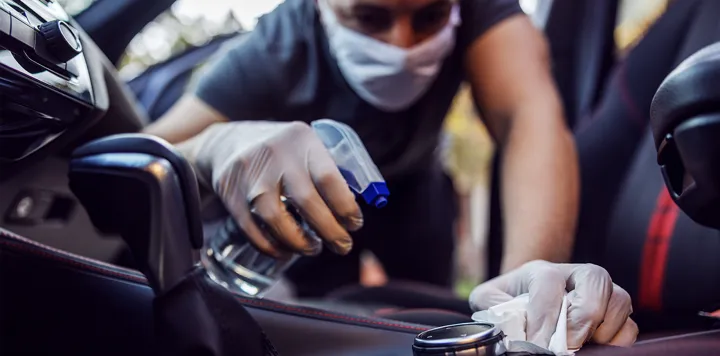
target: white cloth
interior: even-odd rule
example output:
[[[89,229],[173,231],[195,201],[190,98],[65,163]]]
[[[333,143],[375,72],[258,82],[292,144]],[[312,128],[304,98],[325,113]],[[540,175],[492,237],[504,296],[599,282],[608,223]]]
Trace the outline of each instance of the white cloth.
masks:
[[[527,309],[529,302],[529,294],[523,294],[510,301],[498,305],[485,310],[474,313],[472,317],[474,321],[492,323],[501,329],[506,336],[505,342],[509,352],[526,352],[534,354],[543,354],[563,356],[568,355],[572,355],[578,350],[569,350],[567,344],[567,321],[568,299],[566,295],[563,299],[563,302],[554,333],[551,338],[548,349],[546,349],[526,341]]]
[[[629,316],[632,312],[632,302],[629,294],[620,287],[613,283],[607,271],[599,266],[591,264],[558,264],[540,260],[528,262],[514,270],[499,276],[477,286],[472,292],[469,298],[471,308],[475,311],[486,310],[511,301],[524,293],[529,295],[526,311],[526,340],[547,348],[557,327],[559,311],[566,295],[567,301],[566,341],[570,348],[575,349],[590,341],[603,345],[630,346],[635,342],[638,332],[637,326]]]

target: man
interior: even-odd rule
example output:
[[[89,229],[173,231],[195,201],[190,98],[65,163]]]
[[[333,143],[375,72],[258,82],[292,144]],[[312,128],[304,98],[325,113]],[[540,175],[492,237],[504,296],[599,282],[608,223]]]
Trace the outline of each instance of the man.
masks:
[[[502,188],[506,227],[503,272],[513,271],[475,294],[494,297],[473,304],[478,306],[529,291],[539,309],[528,334],[546,346],[566,287],[576,273],[540,267],[548,286],[539,285],[532,260],[563,262],[570,258],[578,201],[578,179],[576,155],[571,134],[565,126],[560,101],[550,73],[547,45],[514,0],[287,0],[274,11],[260,19],[254,31],[238,40],[204,72],[196,87],[146,131],[176,144],[197,167],[198,175],[207,187],[212,187],[257,249],[278,257],[290,250],[315,256],[321,247],[305,237],[280,203],[280,195],[288,196],[328,246],[319,256],[302,260],[287,273],[301,297],[318,297],[341,285],[358,282],[360,250],[369,249],[378,256],[390,278],[420,281],[447,286],[451,284],[454,206],[452,185],[436,165],[435,154],[442,122],[461,81],[468,80],[481,113],[503,155]],[[360,209],[329,155],[306,123],[326,117],[347,123],[357,131],[388,182],[391,194],[388,206],[382,210]],[[615,290],[606,272],[578,273],[600,290],[580,325],[583,343],[601,323],[611,299],[620,300],[623,312],[607,333],[613,335],[625,324],[629,310],[627,292]],[[260,231],[252,215],[266,221],[267,231]]]
[[[383,210],[364,209],[366,226],[355,238],[355,243],[374,251],[392,278],[422,280],[441,285],[450,285],[454,207],[452,183],[440,174],[434,155],[443,120],[461,81],[467,78],[487,124],[503,153],[503,197],[507,230],[503,272],[535,259],[563,262],[570,256],[577,205],[578,175],[572,136],[565,127],[561,106],[549,69],[547,49],[542,37],[514,0],[321,0],[289,0],[261,19],[253,32],[241,39],[210,67],[193,93],[186,96],[164,117],[146,130],[175,143],[187,140],[214,123],[243,120],[310,121],[327,116],[354,126],[390,185],[391,203]],[[357,277],[356,259],[326,254],[313,259],[318,268],[306,274],[295,270],[296,278],[304,281],[301,293],[318,296]],[[325,270],[330,263],[338,276],[329,275]],[[323,273],[324,281],[315,281],[317,273]]]

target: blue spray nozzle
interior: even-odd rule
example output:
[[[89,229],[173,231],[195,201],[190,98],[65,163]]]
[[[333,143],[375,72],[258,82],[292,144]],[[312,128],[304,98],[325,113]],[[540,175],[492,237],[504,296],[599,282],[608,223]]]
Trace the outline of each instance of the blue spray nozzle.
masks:
[[[355,193],[363,197],[366,203],[377,208],[381,208],[388,204],[387,198],[390,194],[384,179],[365,148],[356,132],[348,125],[329,119],[322,119],[312,122],[312,127],[332,157],[349,186]]]
[[[382,208],[386,206],[387,204],[387,200],[386,198],[381,196],[376,199],[374,204],[376,208]]]
[[[384,182],[373,182],[368,186],[366,190],[360,193],[367,204],[374,206],[377,208],[382,208],[388,204],[387,198],[389,195],[389,190]]]

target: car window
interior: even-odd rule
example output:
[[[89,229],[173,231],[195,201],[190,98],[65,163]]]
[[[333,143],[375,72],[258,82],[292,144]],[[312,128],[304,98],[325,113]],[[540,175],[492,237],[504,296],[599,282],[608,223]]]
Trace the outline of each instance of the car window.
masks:
[[[544,28],[545,24],[547,21],[551,7],[552,9],[553,0],[519,0],[519,3],[525,13],[529,15],[535,25],[539,28]]]
[[[284,0],[178,0],[173,6],[161,15],[136,36],[130,44],[119,66],[121,76],[128,80],[138,75],[151,65],[165,61],[169,58],[185,51],[190,47],[202,45],[217,36],[244,30],[252,30],[256,23],[258,17],[272,10]],[[520,0],[520,4],[538,26],[543,27],[552,0]],[[92,1],[90,0],[64,0],[68,1]]]
[[[98,0],[56,0],[58,4],[62,6],[69,15],[74,16],[80,13],[90,6],[93,3]]]
[[[255,26],[258,17],[272,10],[284,0],[178,0],[173,6],[148,25],[131,41],[119,65],[120,73],[123,78],[128,80],[142,73],[147,67],[165,61],[170,58],[185,51],[191,47],[200,46],[219,36],[250,30]]]

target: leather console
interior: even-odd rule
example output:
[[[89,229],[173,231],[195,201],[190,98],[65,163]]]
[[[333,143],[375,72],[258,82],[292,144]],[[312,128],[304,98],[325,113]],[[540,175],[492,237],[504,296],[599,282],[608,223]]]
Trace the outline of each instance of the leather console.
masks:
[[[50,248],[0,229],[0,336],[0,352],[7,354],[91,354],[113,355],[146,354],[155,351],[153,342],[152,291],[140,273]],[[266,300],[255,300],[236,296],[237,301],[243,304],[263,328],[281,355],[412,355],[411,347],[415,334],[427,329],[426,326],[374,318],[354,316],[303,307],[286,305]],[[579,355],[665,355],[670,349],[682,354],[715,352],[720,349],[720,330],[703,333],[644,341],[631,349],[591,346],[584,348]]]
[[[579,354],[579,356],[643,356],[676,355],[717,355],[720,351],[720,330],[714,330],[710,331],[700,332],[654,339],[638,342],[633,348],[614,348],[610,349],[604,348],[584,348]]]
[[[44,246],[0,229],[0,319],[0,350],[2,354],[95,354],[112,355],[145,354],[154,350],[153,340],[152,291],[140,273],[70,254]],[[415,335],[428,327],[387,320],[346,315],[307,308],[285,305],[266,300],[252,300],[237,296],[237,300],[245,306],[262,327],[282,355],[412,355],[411,346]]]

